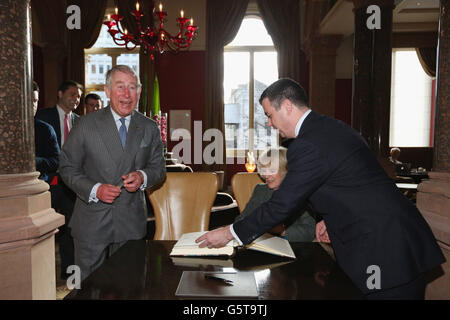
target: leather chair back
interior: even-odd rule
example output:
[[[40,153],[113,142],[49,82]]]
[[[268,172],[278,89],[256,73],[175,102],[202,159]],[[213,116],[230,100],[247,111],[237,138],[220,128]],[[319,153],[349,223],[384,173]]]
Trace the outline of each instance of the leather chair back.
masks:
[[[240,212],[242,212],[247,204],[251,196],[256,185],[264,182],[257,173],[238,172],[232,177],[231,184],[234,196],[237,202],[238,206]]]
[[[155,231],[154,240],[178,240],[185,233],[203,231],[207,231],[209,226],[211,210],[218,190],[218,180],[215,173],[199,172],[188,173],[182,172],[167,172],[166,179],[163,184],[155,188],[148,189],[147,194],[154,210],[155,220]]]

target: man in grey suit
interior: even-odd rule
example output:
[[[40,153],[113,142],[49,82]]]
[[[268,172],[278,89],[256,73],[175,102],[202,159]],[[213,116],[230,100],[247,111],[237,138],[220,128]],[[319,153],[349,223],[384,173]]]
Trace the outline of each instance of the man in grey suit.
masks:
[[[62,150],[60,160],[60,173],[64,181],[77,195],[74,211],[70,224],[75,247],[75,264],[81,268],[81,278],[84,279],[128,240],[141,239],[146,235],[147,212],[145,198],[145,189],[163,180],[166,172],[160,133],[156,123],[135,110],[141,91],[139,80],[133,70],[127,66],[119,65],[112,68],[106,75],[105,93],[110,100],[110,106],[81,118],[70,134]]]

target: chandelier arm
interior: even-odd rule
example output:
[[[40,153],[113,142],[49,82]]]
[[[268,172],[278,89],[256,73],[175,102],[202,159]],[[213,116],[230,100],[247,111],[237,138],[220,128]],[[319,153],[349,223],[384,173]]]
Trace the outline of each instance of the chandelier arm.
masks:
[[[154,18],[152,25],[143,28],[141,24],[141,19],[144,15],[139,10],[139,4],[136,4],[136,11],[131,12],[135,19],[137,28],[137,32],[135,34],[126,32],[122,24],[123,16],[119,15],[116,7],[116,14],[111,16],[113,22],[109,17],[109,21],[103,23],[108,27],[108,31],[112,37],[115,44],[120,46],[124,46],[129,50],[133,50],[139,45],[142,47],[145,53],[150,53],[150,57],[154,59],[154,53],[158,50],[161,54],[165,51],[172,51],[176,52],[182,49],[186,49],[190,47],[192,40],[196,37],[198,28],[193,25],[193,20],[188,24],[189,19],[182,16],[176,19],[179,31],[175,36],[172,35],[163,28],[166,21],[167,12],[163,11],[160,4],[160,11],[153,11]],[[115,25],[117,29],[112,29]],[[152,1],[152,9],[154,5]]]

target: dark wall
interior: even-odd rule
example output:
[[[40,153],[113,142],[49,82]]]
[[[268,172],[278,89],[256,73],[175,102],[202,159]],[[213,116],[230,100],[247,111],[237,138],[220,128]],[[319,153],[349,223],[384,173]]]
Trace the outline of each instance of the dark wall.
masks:
[[[170,110],[191,110],[191,133],[193,136],[194,128],[194,121],[204,121],[205,93],[206,51],[187,51],[176,53],[165,53],[159,57],[156,70],[159,82],[161,111],[169,114]],[[171,141],[169,136],[168,149],[171,150],[178,142]],[[199,164],[189,164],[196,171],[201,171],[201,165]],[[192,140],[191,146],[193,151],[193,147],[194,140]],[[191,162],[194,162],[193,152]]]
[[[352,79],[336,79],[335,88],[335,118],[341,120],[351,126],[351,116],[352,94]]]
[[[45,90],[43,90],[45,87],[44,73],[43,60],[43,53],[41,47],[38,46],[33,44],[32,48],[33,52],[33,80],[36,81],[40,89],[39,98],[38,108],[42,108],[44,107],[45,95]]]

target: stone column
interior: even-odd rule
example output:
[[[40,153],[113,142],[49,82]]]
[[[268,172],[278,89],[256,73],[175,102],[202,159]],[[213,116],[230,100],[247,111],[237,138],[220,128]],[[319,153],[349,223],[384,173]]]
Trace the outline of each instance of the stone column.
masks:
[[[308,52],[310,69],[309,73],[310,77],[309,82],[309,100],[313,109],[318,112],[334,118],[335,116],[335,94],[336,72],[336,52],[342,40],[342,35],[329,35],[319,36],[317,35],[312,37],[308,40],[306,45]]]
[[[389,153],[389,125],[390,121],[391,75],[392,43],[391,45],[393,11],[394,5],[392,0],[353,0],[355,21],[354,46],[353,94],[352,111],[352,125],[366,140],[377,158],[387,158]],[[372,17],[380,20],[380,29],[369,29],[366,22]],[[375,4],[379,9],[379,13],[367,14],[367,7]]]
[[[429,224],[446,258],[447,262],[438,270],[436,270],[435,279],[427,286],[426,295],[426,299],[450,299],[450,106],[448,102],[450,101],[450,62],[449,58],[450,46],[450,1],[441,1],[439,31],[437,69],[437,89],[435,123],[433,171],[429,173],[430,179],[421,183],[418,188],[417,201],[417,206]]]
[[[0,198],[0,299],[56,299],[54,236],[55,230],[64,223],[64,217],[58,214],[50,206],[49,184],[37,179],[40,173],[35,171],[34,137],[34,127],[31,97],[32,88],[31,45],[31,28],[29,0],[0,0],[0,21],[7,21],[0,30]]]

